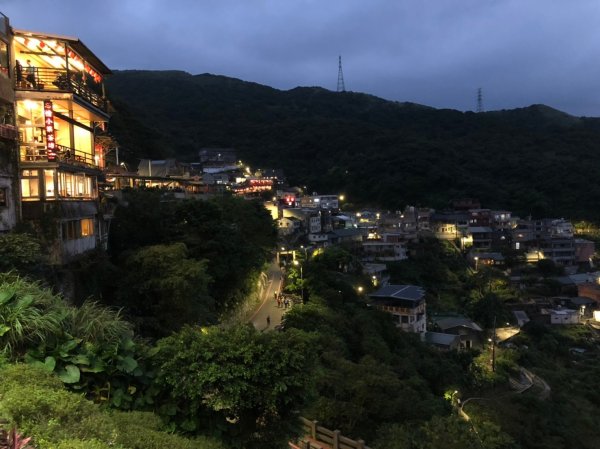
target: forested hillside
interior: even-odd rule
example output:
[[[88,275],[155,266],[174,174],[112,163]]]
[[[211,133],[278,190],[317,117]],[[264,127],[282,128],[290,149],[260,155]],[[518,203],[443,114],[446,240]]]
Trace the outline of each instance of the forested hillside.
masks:
[[[600,119],[573,117],[542,105],[513,110],[480,113],[440,110],[414,104],[393,102],[360,93],[336,93],[320,88],[299,88],[281,91],[257,84],[209,74],[193,76],[184,72],[121,71],[114,74],[108,81],[108,92],[116,109],[111,122],[112,133],[118,138],[124,157],[134,163],[141,157],[173,157],[194,161],[199,148],[212,146],[236,148],[241,158],[253,165],[284,168],[291,182],[319,192],[344,192],[354,205],[372,205],[396,209],[408,204],[442,207],[455,197],[478,197],[486,207],[510,209],[522,215],[599,219],[600,186],[595,182],[600,176]]]

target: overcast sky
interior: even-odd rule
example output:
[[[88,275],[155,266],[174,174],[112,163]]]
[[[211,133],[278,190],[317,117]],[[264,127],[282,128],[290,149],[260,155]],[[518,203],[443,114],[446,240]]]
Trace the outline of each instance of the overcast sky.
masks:
[[[318,86],[336,90],[338,70],[338,55],[342,56],[346,89],[373,94],[390,100],[409,101],[441,108],[475,110],[477,87],[483,88],[483,107],[487,110],[521,107],[540,102],[575,115],[600,116],[600,0],[96,0],[0,0],[0,11],[8,15],[14,28],[77,36],[112,69],[178,69],[194,74],[209,73],[229,76],[285,89],[301,86]]]

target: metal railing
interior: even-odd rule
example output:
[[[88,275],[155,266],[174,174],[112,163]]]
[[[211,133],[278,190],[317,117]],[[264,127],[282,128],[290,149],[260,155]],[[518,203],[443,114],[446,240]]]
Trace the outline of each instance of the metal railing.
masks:
[[[20,69],[14,68],[15,89],[20,90],[43,91],[56,91],[73,93],[89,103],[107,112],[107,101],[98,93],[93,91],[82,79],[80,74],[73,72],[68,72],[64,69],[60,69],[41,67],[23,67]]]
[[[87,153],[61,145],[57,145],[57,156],[58,160],[62,162],[83,164],[90,166],[96,166],[93,156]]]

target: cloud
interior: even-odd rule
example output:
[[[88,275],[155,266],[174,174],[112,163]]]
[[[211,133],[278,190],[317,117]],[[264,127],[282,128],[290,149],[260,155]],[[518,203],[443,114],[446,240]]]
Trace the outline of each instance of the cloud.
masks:
[[[211,72],[240,78],[286,89],[301,85],[318,85],[335,90],[337,78],[337,56],[342,54],[347,88],[401,101],[413,101],[438,107],[474,109],[476,88],[483,87],[486,109],[521,107],[533,103],[545,103],[574,114],[600,115],[600,91],[597,87],[600,71],[596,47],[599,40],[600,2],[593,0],[566,2],[555,0],[336,0],[169,0],[105,0],[101,2],[83,2],[71,0],[49,2],[41,13],[39,2],[31,0],[8,0],[1,6],[15,27],[78,36],[113,69],[177,69],[195,73]]]

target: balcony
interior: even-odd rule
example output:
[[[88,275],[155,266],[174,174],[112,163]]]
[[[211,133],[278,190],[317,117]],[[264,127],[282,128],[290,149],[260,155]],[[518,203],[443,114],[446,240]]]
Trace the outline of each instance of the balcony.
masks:
[[[10,140],[18,140],[19,134],[18,136],[18,131],[16,127],[12,125],[6,124],[0,124],[0,138],[2,138]]]
[[[98,168],[92,155],[75,149],[60,145],[57,145],[56,158],[53,162],[59,162],[91,168]],[[20,146],[20,158],[21,162],[49,162],[46,150],[45,144],[26,144]]]
[[[22,73],[17,73],[16,68],[14,75],[15,84],[14,86],[16,90],[27,91],[43,91],[68,92],[76,95],[90,104],[106,112],[108,109],[107,100],[89,87],[81,80],[79,74],[62,69],[39,67],[34,67],[34,73],[26,73],[27,67],[22,67]]]

